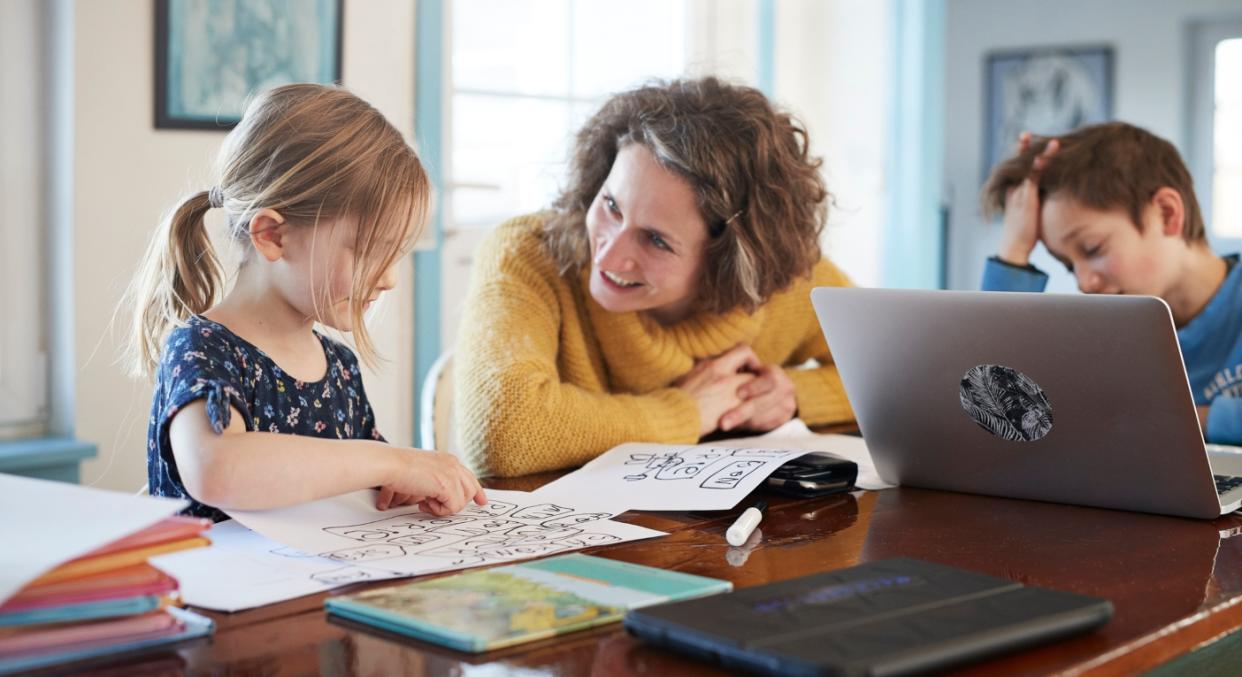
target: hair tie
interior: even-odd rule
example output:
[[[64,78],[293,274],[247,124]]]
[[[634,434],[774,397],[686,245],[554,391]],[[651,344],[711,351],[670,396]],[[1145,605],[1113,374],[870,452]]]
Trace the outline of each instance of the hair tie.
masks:
[[[208,192],[209,208],[222,208],[224,203],[224,197],[223,192],[219,186],[213,186]]]

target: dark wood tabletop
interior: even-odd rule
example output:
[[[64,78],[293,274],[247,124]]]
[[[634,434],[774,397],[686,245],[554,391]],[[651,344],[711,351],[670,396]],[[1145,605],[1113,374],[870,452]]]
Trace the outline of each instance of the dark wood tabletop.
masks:
[[[669,536],[586,550],[590,554],[728,580],[743,588],[890,557],[915,557],[1042,586],[1107,598],[1116,607],[1114,619],[1096,632],[965,668],[965,674],[1136,673],[1194,649],[1242,625],[1242,534],[1242,518],[1232,516],[1206,521],[907,488],[800,500],[773,498],[758,536],[739,549],[725,544],[724,533],[738,511],[706,513],[627,513],[618,519],[669,532]],[[322,603],[327,596],[386,584],[347,588],[234,614],[204,612],[219,623],[215,636],[159,655],[117,660],[109,668],[125,674],[195,673],[283,675],[323,673],[348,675],[508,673],[533,675],[723,674],[717,669],[647,645],[627,635],[619,624],[482,654],[468,654],[326,617]],[[495,488],[531,490],[557,475],[544,475],[490,483]]]

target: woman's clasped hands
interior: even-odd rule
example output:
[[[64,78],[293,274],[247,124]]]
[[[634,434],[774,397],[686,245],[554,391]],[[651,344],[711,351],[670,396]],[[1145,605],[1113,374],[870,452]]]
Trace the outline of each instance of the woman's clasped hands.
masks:
[[[794,385],[784,369],[778,365],[762,363],[748,344],[739,344],[725,353],[697,361],[692,370],[677,380],[673,385],[686,391],[696,400],[700,415],[700,435],[706,435],[716,431],[727,432],[738,429],[765,432],[776,428],[793,418],[797,408]]]

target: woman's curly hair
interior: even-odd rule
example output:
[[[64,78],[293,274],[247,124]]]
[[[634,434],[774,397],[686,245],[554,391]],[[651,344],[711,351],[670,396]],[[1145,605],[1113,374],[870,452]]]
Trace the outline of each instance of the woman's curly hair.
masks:
[[[821,257],[820,241],[830,199],[819,170],[823,160],[810,156],[806,129],[787,113],[777,110],[759,90],[708,78],[657,82],[613,96],[578,132],[572,154],[568,183],[554,202],[543,239],[562,274],[579,270],[591,260],[584,218],[607,177],[620,148],[632,142],[644,145],[664,167],[685,178],[696,192],[700,213],[710,229],[695,312],[722,313],[741,307],[751,312],[798,277],[807,277]]]

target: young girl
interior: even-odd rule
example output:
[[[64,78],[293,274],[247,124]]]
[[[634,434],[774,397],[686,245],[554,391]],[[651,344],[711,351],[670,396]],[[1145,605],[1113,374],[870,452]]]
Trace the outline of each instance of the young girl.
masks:
[[[449,454],[392,447],[378,433],[353,351],[313,330],[314,322],[353,334],[364,359],[374,360],[374,349],[362,318],[368,305],[396,283],[395,265],[409,252],[423,221],[429,199],[429,183],[417,155],[376,109],[341,88],[298,83],[273,89],[255,100],[220,151],[220,184],[183,200],[162,224],[130,293],[136,308],[131,347],[135,372],[157,377],[148,434],[148,475],[151,494],[191,498],[187,514],[225,520],[224,511],[273,508],[378,486],[377,508],[415,503],[437,515],[457,512],[472,500],[483,504],[486,498],[475,477]],[[206,211],[224,209],[230,238],[243,243],[244,257],[234,283],[223,299],[224,275],[203,223]]]

